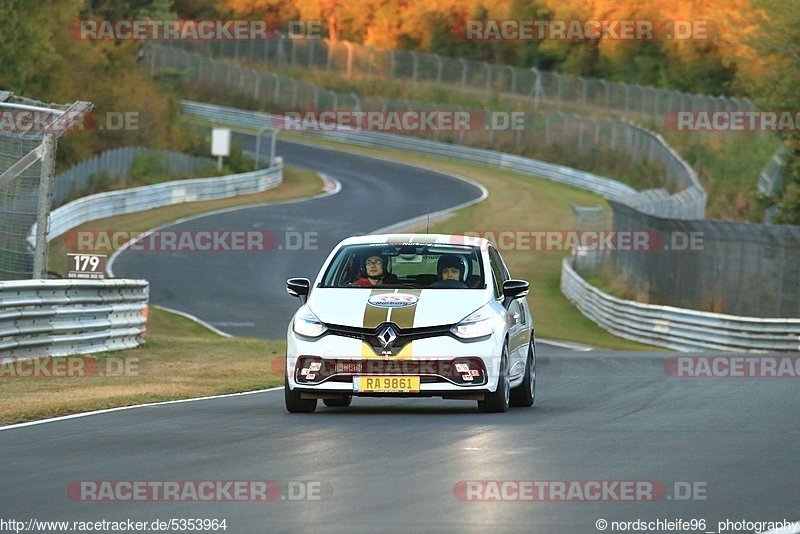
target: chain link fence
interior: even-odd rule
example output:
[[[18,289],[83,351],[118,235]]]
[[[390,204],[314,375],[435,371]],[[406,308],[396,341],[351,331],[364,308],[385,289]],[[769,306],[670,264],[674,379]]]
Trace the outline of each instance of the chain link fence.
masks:
[[[178,42],[170,44],[186,49],[238,60],[334,71],[348,78],[361,77],[395,80],[402,79],[415,83],[429,83],[488,98],[498,94],[530,102],[536,107],[543,105],[559,110],[586,113],[600,112],[629,115],[638,118],[645,117],[661,123],[666,113],[673,111],[738,111],[756,109],[752,102],[731,97],[691,94],[645,86],[542,71],[535,68],[526,69],[502,64],[495,64],[392,49],[382,49],[343,41],[333,42],[317,39],[281,39],[264,41]]]
[[[587,117],[552,111],[531,110],[524,112],[524,123],[515,129],[480,128],[443,131],[421,130],[407,133],[444,142],[481,147],[507,152],[528,154],[545,159],[556,148],[565,158],[579,158],[566,162],[573,165],[579,163],[590,167],[619,158],[621,153],[635,161],[650,163],[662,188],[644,191],[630,198],[630,203],[645,212],[667,217],[704,218],[706,196],[693,169],[658,134],[621,119]],[[247,99],[251,107],[281,111],[320,111],[405,110],[438,112],[448,110],[477,112],[481,119],[478,124],[491,125],[499,112],[484,110],[470,110],[441,104],[339,93],[286,77],[243,67],[221,60],[171,47],[151,46],[146,49],[146,63],[152,75],[178,76],[187,87],[211,90],[217,94],[235,95]],[[279,122],[271,125],[279,129],[286,126]]]
[[[129,176],[136,157],[145,154],[158,158],[160,166],[170,173],[190,174],[204,169],[215,170],[215,162],[211,158],[191,156],[167,150],[139,147],[125,147],[106,151],[92,158],[79,163],[68,170],[56,176],[54,185],[53,200],[53,206],[59,206],[75,195],[87,190],[94,184],[107,178],[110,183],[118,183]]]
[[[92,107],[88,102],[77,102],[68,106],[43,103],[15,96],[9,92],[0,92],[0,112],[2,119],[0,130],[0,280],[15,280],[33,278],[43,278],[46,270],[47,241],[45,237],[52,194],[53,171],[58,136],[66,132]],[[31,250],[26,239],[32,227],[39,220],[35,249]]]
[[[764,225],[733,221],[664,219],[647,215],[615,201],[609,201],[613,209],[613,230],[618,231],[650,232],[650,247],[647,251],[612,251],[608,253],[615,276],[625,281],[636,296],[643,297],[649,302],[751,317],[800,317],[800,226],[782,225]]]

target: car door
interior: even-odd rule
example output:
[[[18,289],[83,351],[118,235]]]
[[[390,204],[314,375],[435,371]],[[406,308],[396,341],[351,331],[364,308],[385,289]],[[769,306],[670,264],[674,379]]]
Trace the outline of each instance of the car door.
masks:
[[[509,335],[509,362],[512,379],[520,375],[524,372],[527,355],[527,346],[529,338],[527,334],[530,327],[527,323],[527,314],[523,303],[524,299],[515,299],[509,306],[506,315],[506,322]],[[493,247],[489,247],[490,265],[496,285],[494,293],[502,298],[502,284],[511,277],[500,255]]]

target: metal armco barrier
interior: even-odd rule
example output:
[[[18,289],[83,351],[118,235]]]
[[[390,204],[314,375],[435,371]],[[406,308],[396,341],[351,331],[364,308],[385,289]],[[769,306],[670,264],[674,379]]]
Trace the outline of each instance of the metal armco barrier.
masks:
[[[763,351],[800,351],[800,319],[742,317],[673,307],[647,304],[620,299],[607,294],[589,284],[576,273],[571,264],[571,258],[567,257],[562,262],[561,290],[579,309],[584,315],[614,335],[639,342],[676,350]]]
[[[34,280],[0,282],[0,357],[19,357],[64,356],[134,348],[142,343],[146,328],[149,283],[145,280],[113,279],[109,280]]]
[[[181,203],[214,200],[261,192],[280,185],[283,178],[283,161],[277,158],[274,166],[265,169],[215,178],[205,178],[175,181],[117,191],[96,194],[78,199],[52,211],[48,239],[51,240],[88,221],[137,212]]]
[[[149,284],[146,280],[111,279],[107,280],[40,280],[0,282],[0,357],[12,356],[18,357],[63,356],[132,348],[142,344],[146,327]],[[205,201],[261,192],[281,184],[283,177],[282,159],[276,158],[273,166],[256,171],[221,177],[181,180],[88,196],[69,203],[51,212],[49,241],[86,222],[186,202]],[[29,244],[33,242],[36,231],[35,225],[28,237]]]

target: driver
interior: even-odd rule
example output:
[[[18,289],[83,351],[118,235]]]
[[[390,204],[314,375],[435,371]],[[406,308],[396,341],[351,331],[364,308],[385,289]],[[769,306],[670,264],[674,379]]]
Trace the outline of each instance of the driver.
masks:
[[[388,258],[382,255],[374,254],[365,258],[363,268],[366,275],[356,279],[352,284],[363,287],[370,287],[392,282],[392,275],[386,274],[386,268],[388,265]]]

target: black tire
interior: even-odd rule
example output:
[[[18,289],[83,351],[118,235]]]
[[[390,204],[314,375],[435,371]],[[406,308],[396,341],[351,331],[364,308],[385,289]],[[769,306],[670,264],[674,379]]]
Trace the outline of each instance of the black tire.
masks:
[[[535,343],[532,336],[529,348],[525,371],[525,377],[522,383],[511,391],[510,402],[510,407],[530,407],[534,405],[535,399],[536,375],[536,366]]]
[[[287,411],[291,413],[310,413],[315,411],[317,406],[317,399],[302,399],[299,391],[294,391],[290,390],[288,382],[288,377],[285,377],[285,403]]]
[[[347,395],[347,396],[340,398],[323,399],[323,403],[328,407],[347,407],[351,405],[352,399],[352,395]]]
[[[508,351],[507,346],[504,346],[501,362],[497,390],[493,393],[487,393],[483,401],[477,401],[478,408],[481,412],[490,413],[500,413],[507,412],[509,408],[510,394],[508,367]]]

